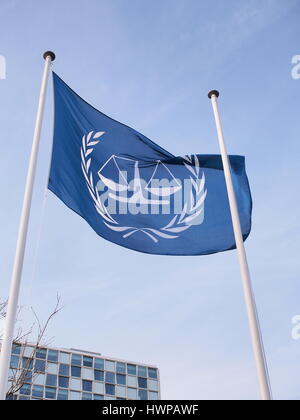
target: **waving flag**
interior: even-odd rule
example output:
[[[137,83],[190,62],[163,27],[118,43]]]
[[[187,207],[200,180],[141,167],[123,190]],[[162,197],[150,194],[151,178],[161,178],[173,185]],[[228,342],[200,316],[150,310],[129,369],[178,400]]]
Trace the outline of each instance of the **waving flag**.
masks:
[[[235,248],[235,243],[221,159],[219,155],[195,155],[176,157],[135,130],[107,116],[90,105],[80,97],[54,73],[55,111],[55,125],[51,168],[48,188],[62,200],[67,206],[85,219],[98,235],[121,246],[146,253],[169,255],[199,255],[215,253]],[[245,159],[241,156],[229,156],[244,241],[249,234],[251,227],[251,214],[252,202],[245,167]]]

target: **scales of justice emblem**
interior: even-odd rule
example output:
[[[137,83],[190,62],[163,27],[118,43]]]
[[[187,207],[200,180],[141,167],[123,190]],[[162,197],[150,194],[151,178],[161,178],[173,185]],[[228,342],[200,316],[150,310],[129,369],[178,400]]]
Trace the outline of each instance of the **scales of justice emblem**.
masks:
[[[183,186],[175,177],[167,165],[161,161],[156,161],[154,168],[152,163],[151,167],[152,173],[148,174],[147,183],[141,176],[141,169],[145,170],[145,164],[133,159],[112,155],[97,172],[98,178],[96,183],[91,169],[92,152],[105,132],[92,131],[82,137],[81,154],[81,167],[86,181],[87,189],[92,199],[95,208],[107,228],[119,233],[124,238],[130,237],[139,231],[156,243],[163,239],[177,239],[181,233],[193,226],[203,223],[204,219],[204,204],[207,193],[204,173],[201,171],[199,161],[196,155],[184,156],[183,160],[190,186],[188,197],[184,202],[181,211],[176,214],[171,213],[171,219],[165,225],[165,216],[163,226],[153,227],[153,223],[142,227],[124,225],[120,216],[109,212],[109,207],[104,205],[103,194],[100,194],[98,185],[99,181],[108,189],[104,195],[117,203],[125,205],[144,205],[153,207],[170,205],[170,199],[182,190]],[[167,184],[158,182],[163,178],[168,181]],[[152,214],[152,221],[158,214]],[[126,178],[131,174],[131,182]]]

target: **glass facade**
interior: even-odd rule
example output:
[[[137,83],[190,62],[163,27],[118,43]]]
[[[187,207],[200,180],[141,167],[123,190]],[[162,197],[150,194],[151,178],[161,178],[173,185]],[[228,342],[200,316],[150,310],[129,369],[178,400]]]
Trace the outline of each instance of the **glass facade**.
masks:
[[[105,357],[91,353],[71,349],[70,351],[46,347],[36,349],[29,345],[13,344],[9,376],[11,380],[25,370],[24,383],[9,399],[31,400],[35,399],[64,400],[100,400],[123,399],[156,400],[160,399],[159,371],[156,367],[143,365],[138,363],[128,362]]]

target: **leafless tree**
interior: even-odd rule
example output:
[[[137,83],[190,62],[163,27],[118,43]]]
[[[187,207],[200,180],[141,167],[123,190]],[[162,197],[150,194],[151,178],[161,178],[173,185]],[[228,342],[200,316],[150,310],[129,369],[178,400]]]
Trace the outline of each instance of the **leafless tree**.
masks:
[[[7,394],[7,398],[17,393],[22,386],[26,383],[33,381],[34,378],[42,372],[36,371],[33,366],[33,362],[37,351],[42,347],[49,345],[51,340],[45,341],[46,336],[46,331],[50,323],[55,316],[62,308],[60,304],[60,296],[57,294],[55,307],[44,323],[41,322],[34,309],[31,308],[36,322],[27,330],[25,332],[20,326],[18,329],[14,340],[14,344],[18,344],[24,347],[29,344],[29,339],[32,335],[35,329],[37,329],[35,340],[30,340],[30,346],[32,350],[31,354],[27,358],[24,365],[22,359],[22,365],[17,369],[12,370],[13,374],[9,378],[10,385]],[[7,301],[3,302],[0,302],[0,320],[6,317]],[[21,309],[19,311],[20,314]]]

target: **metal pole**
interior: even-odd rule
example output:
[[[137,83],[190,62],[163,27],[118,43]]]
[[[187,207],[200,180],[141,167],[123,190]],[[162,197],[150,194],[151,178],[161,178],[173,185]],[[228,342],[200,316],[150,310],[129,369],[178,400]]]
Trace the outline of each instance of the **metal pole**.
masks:
[[[254,353],[259,384],[261,397],[262,400],[272,400],[265,356],[256,307],[251,282],[241,229],[236,199],[231,176],[230,165],[225,144],[220,118],[219,113],[217,99],[219,95],[218,91],[214,90],[209,92],[208,96],[211,100],[217,131],[223,166],[227,190],[231,214],[236,245],[242,280],[245,300]]]
[[[45,100],[50,64],[55,58],[55,53],[48,51],[43,54],[45,62],[41,86],[37,113],[32,146],[26,182],[17,241],[16,250],[12,274],[7,310],[4,327],[4,331],[0,356],[0,400],[5,400],[7,389],[8,374],[13,340],[15,323],[16,319],[23,264],[26,242],[32,197],[39,145]]]

